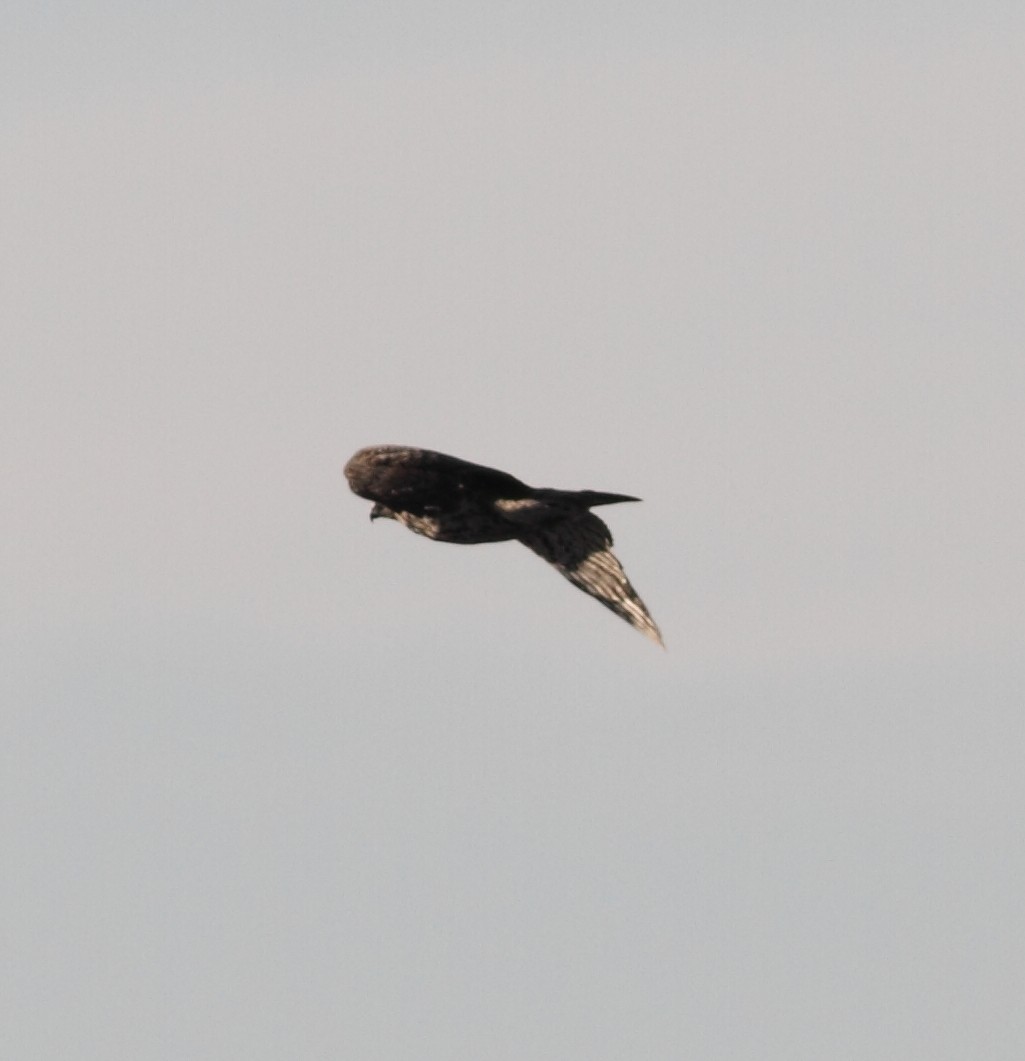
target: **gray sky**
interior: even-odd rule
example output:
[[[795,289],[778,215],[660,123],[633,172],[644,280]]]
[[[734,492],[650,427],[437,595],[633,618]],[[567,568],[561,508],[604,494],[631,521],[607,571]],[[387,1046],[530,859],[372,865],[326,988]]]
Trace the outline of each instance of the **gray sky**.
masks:
[[[3,43],[0,449],[3,453],[0,981],[4,1057],[63,1060],[700,1058],[704,1061],[1018,1061],[1025,1053],[1025,714],[1025,499],[1025,20],[1019,3],[593,5],[543,4],[15,5]],[[340,474],[352,450],[376,442],[416,443],[503,468],[536,485],[634,492],[646,503],[607,510],[621,560],[666,634],[664,654],[513,543],[460,550],[370,522]]]

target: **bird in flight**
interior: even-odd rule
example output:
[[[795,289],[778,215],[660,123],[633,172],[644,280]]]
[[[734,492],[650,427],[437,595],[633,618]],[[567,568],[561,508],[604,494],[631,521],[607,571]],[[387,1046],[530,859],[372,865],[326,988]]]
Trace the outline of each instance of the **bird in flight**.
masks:
[[[631,496],[611,493],[532,488],[509,474],[437,452],[405,446],[383,445],[360,448],[344,467],[352,492],[375,503],[369,517],[394,519],[416,533],[434,540],[465,544],[518,540],[550,563],[573,584],[596,599],[655,642],[663,646],[660,631],[611,550],[613,538],[606,524],[589,510],[594,506],[640,500]]]

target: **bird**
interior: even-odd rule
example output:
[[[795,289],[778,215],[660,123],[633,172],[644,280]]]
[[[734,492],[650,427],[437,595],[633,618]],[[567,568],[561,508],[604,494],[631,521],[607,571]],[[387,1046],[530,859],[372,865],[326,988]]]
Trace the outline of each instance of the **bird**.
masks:
[[[353,493],[374,503],[369,519],[393,519],[415,533],[437,541],[473,544],[517,540],[554,566],[566,578],[663,648],[661,632],[612,551],[613,538],[607,525],[589,509],[595,506],[641,500],[629,495],[584,490],[574,491],[531,487],[510,474],[432,450],[400,445],[377,445],[360,448],[345,465],[344,472]]]

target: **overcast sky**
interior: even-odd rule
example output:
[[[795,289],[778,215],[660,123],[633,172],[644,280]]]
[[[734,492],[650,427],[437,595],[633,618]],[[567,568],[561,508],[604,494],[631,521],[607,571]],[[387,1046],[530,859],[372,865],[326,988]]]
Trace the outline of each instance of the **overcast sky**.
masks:
[[[1019,2],[773,3],[461,3],[39,4],[16,0],[0,48],[4,161],[0,181],[0,449],[4,462],[0,671],[0,1053],[24,1061],[699,1059],[703,1061],[1019,1061],[1025,1054],[1025,14]],[[381,442],[422,445],[502,468],[535,485],[636,493],[644,504],[605,509],[622,562],[665,634],[664,654],[514,542],[461,549],[370,520],[340,473],[355,448]]]

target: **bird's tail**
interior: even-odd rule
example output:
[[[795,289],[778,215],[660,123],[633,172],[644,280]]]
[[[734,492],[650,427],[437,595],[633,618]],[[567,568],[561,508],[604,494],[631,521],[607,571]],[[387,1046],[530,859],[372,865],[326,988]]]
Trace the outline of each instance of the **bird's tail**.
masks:
[[[534,497],[538,500],[548,500],[570,504],[588,509],[592,507],[623,502],[634,502],[642,500],[634,496],[588,490],[580,491],[553,490],[534,490]]]
[[[578,496],[588,508],[596,506],[625,502],[638,502],[642,499],[629,495],[590,491],[581,491]]]

